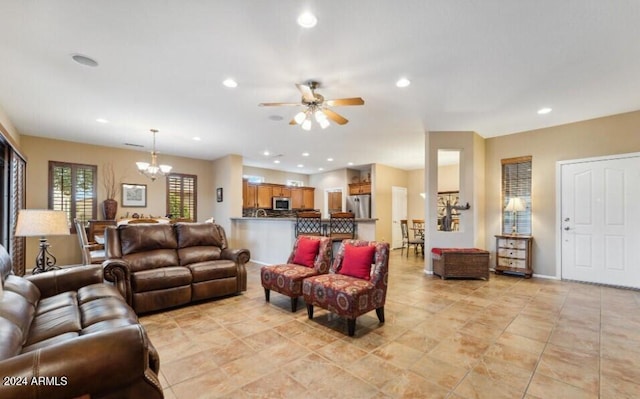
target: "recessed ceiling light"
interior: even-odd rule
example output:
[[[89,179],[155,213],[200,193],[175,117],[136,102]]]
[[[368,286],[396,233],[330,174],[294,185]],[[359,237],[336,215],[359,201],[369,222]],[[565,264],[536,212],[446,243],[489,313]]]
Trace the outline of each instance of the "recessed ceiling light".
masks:
[[[266,149],[263,153],[264,156],[269,156],[270,154],[271,153],[267,150]]]
[[[108,123],[108,120],[107,120],[103,118],[98,118],[97,117],[96,122],[102,123],[106,123],[104,124]]]
[[[195,141],[201,141],[201,138],[196,136],[196,137],[191,138]]]
[[[314,27],[317,23],[317,18],[310,12],[305,12],[301,14],[300,14],[297,19],[297,23],[302,27],[306,28],[310,28]]]
[[[327,158],[328,163],[329,162],[331,162],[335,159],[331,158]]]
[[[281,161],[277,159],[273,161],[275,164],[279,164],[280,162]]]
[[[319,171],[323,171],[325,169],[321,167],[318,168]]]
[[[310,154],[307,152],[303,152],[301,155],[305,157],[308,157]]]
[[[352,162],[348,162],[349,167],[350,166],[354,165],[354,163]]]
[[[230,78],[228,78],[222,82],[224,86],[228,87],[229,88],[234,88],[238,86],[238,83],[234,80]]]
[[[401,78],[396,82],[396,86],[400,88],[404,88],[409,86],[411,82],[406,78]]]
[[[96,67],[98,66],[98,62],[91,58],[87,56],[79,54],[72,54],[72,59],[76,62],[82,65],[92,67]]]
[[[541,115],[550,113],[552,110],[552,109],[548,107],[545,107],[538,110],[537,113]]]
[[[305,166],[302,164],[298,164],[297,167],[302,168]]]

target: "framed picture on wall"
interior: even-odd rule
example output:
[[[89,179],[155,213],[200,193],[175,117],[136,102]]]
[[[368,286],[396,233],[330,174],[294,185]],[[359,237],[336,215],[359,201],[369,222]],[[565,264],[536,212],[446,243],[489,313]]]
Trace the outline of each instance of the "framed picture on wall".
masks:
[[[223,202],[223,188],[220,187],[216,189],[216,194],[217,202]]]
[[[122,193],[122,207],[147,207],[147,186],[144,184],[133,184],[123,183],[121,191]]]

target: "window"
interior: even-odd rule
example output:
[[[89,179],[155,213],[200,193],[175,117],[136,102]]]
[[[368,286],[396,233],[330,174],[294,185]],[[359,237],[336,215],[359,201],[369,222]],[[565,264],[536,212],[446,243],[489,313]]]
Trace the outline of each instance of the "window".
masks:
[[[76,227],[71,222],[75,219],[85,222],[97,218],[97,167],[94,165],[88,165],[51,161],[49,163],[49,209],[66,211],[73,230]]]
[[[249,182],[248,183],[258,184],[259,183],[263,183],[265,179],[264,176],[250,175],[243,175],[243,179],[245,179]]]
[[[197,176],[185,174],[170,174],[167,178],[167,214],[174,218],[185,218],[197,221]]]
[[[502,159],[502,205],[503,215],[502,220],[503,224],[502,228],[503,234],[510,234],[514,233],[528,235],[532,234],[531,223],[531,181],[532,159],[531,155],[517,158]],[[517,205],[512,209],[514,201]]]

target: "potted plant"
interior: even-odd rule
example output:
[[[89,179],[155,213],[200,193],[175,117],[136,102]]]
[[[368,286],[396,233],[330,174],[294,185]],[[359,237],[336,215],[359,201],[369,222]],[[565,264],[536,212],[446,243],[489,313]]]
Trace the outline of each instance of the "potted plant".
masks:
[[[106,198],[103,202],[103,215],[105,220],[115,220],[117,212],[118,203],[116,199],[115,199],[118,193],[119,185],[116,180],[113,165],[110,163],[106,163],[103,168],[104,170],[103,185],[105,189]]]

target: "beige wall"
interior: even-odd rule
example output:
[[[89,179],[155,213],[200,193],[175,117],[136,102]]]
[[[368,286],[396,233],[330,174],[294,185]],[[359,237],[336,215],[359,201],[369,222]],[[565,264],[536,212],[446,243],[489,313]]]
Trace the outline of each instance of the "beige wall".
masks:
[[[288,172],[256,167],[247,166],[243,166],[243,175],[250,175],[263,176],[265,179],[265,183],[282,184],[286,184],[288,179],[293,180],[303,181],[305,186],[312,186],[309,182],[309,175]]]
[[[231,236],[231,217],[242,217],[242,181],[241,177],[243,172],[242,156],[238,155],[228,155],[211,162],[213,196],[205,200],[211,202],[213,211],[212,215],[217,223],[223,226],[229,237],[230,240]],[[217,202],[216,189],[222,188],[222,202]],[[201,215],[200,220],[206,220],[205,215]]]
[[[348,177],[347,169],[340,169],[332,171],[311,175],[309,179],[309,186],[314,187],[315,189],[314,196],[315,208],[320,210],[320,211],[324,217],[328,217],[328,211],[325,202],[325,190],[342,189],[342,208],[345,209],[346,201],[346,197],[348,194],[348,187],[347,185]]]
[[[409,187],[409,174],[407,171],[380,164],[374,164],[372,170],[372,195],[375,199],[372,211],[372,217],[378,218],[376,225],[376,240],[392,243],[392,186],[403,187]]]
[[[556,161],[635,152],[640,152],[640,111],[628,113],[526,132],[493,138],[486,140],[486,160],[485,164],[486,178],[486,248],[495,252],[495,240],[493,236],[501,231],[500,187],[501,173],[501,159],[528,155],[532,155],[532,234],[534,238],[533,253],[533,267],[535,275],[558,276],[560,272],[559,267],[556,263]]]
[[[415,219],[425,219],[425,199],[420,194],[426,194],[424,182],[425,169],[420,169],[416,170],[408,171],[407,204],[407,214],[408,220]]]
[[[27,167],[26,208],[48,208],[48,164],[49,160],[98,165],[98,204],[105,200],[105,190],[102,184],[103,166],[109,162],[113,164],[117,181],[147,185],[147,208],[122,208],[119,191],[118,196],[119,207],[117,217],[121,217],[128,213],[138,212],[146,215],[161,216],[166,215],[166,186],[165,179],[158,179],[154,182],[138,173],[134,161],[150,159],[150,154],[146,152],[83,144],[23,135],[21,139],[21,148],[28,160]],[[173,166],[172,172],[194,174],[198,176],[198,220],[204,220],[214,215],[215,190],[212,171],[211,161],[200,160],[164,155],[158,155],[161,162]],[[71,264],[81,262],[81,257],[76,235],[68,237],[52,237],[50,241],[52,245],[52,251],[58,259],[58,264]],[[27,260],[35,259],[37,251],[37,239],[27,239]],[[100,209],[97,216],[102,219]]]

